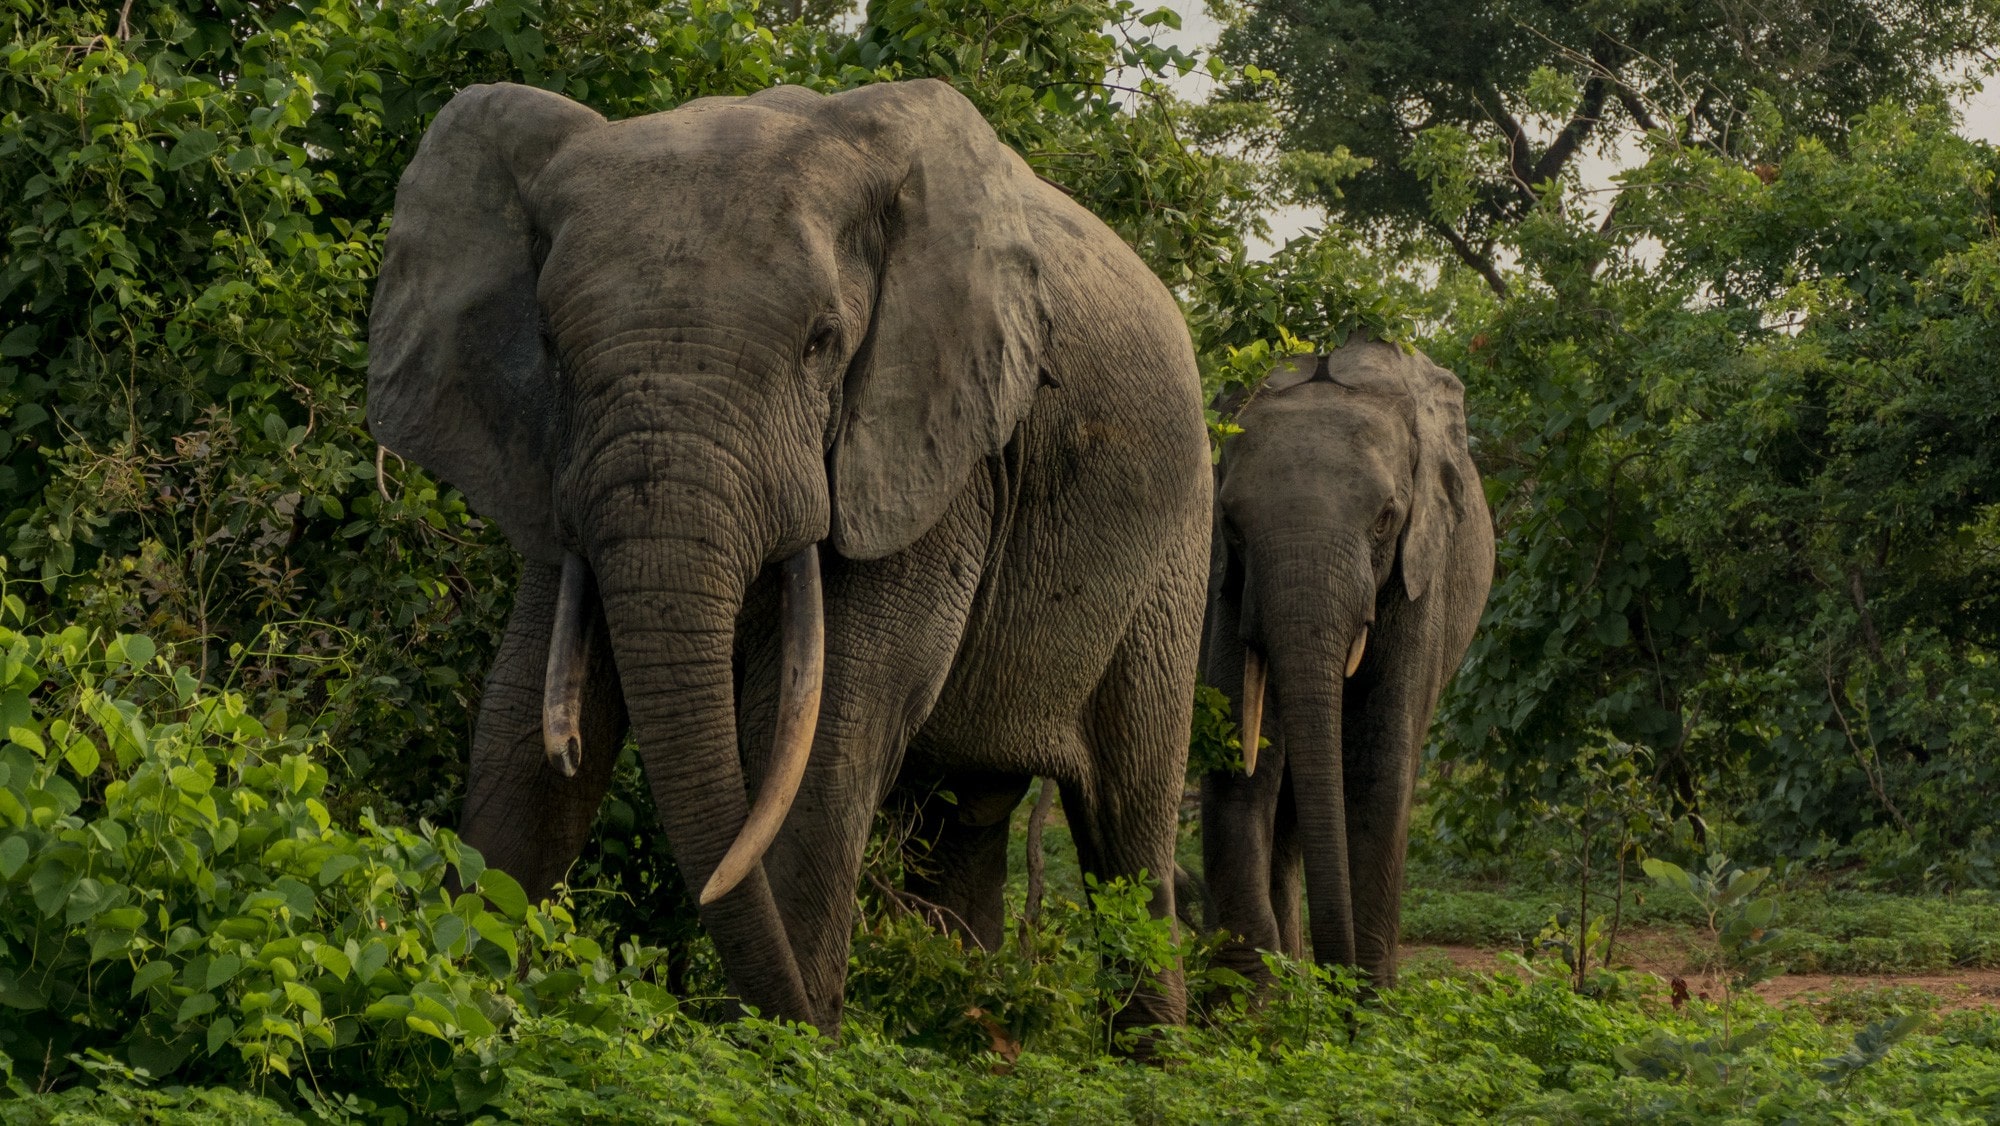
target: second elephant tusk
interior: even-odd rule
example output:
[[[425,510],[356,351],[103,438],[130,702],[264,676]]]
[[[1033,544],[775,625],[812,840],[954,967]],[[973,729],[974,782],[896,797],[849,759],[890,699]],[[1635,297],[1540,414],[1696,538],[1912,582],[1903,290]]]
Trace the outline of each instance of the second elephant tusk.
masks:
[[[574,777],[581,762],[581,700],[597,638],[597,597],[588,565],[577,553],[567,553],[564,558],[545,674],[543,721],[544,753],[550,765],[565,777]]]
[[[1345,668],[1345,676],[1351,678],[1355,673],[1363,659],[1369,635],[1369,627],[1364,625],[1352,643]]]
[[[1240,739],[1245,776],[1253,776],[1256,769],[1267,675],[1266,664],[1262,654],[1253,646],[1245,644],[1245,653],[1240,730]]]
[[[743,827],[702,890],[698,902],[705,907],[735,888],[758,864],[784,822],[805,772],[816,730],[824,675],[824,626],[818,545],[809,545],[783,563],[781,620],[782,669],[774,749],[761,785]]]

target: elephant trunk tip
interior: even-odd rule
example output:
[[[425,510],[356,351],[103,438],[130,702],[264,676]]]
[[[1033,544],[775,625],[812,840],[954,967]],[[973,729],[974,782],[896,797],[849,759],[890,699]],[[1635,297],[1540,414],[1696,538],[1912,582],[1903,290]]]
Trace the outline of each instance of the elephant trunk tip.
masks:
[[[698,902],[705,907],[732,891],[759,863],[784,822],[807,767],[819,714],[824,672],[824,617],[817,545],[809,545],[785,561],[783,568],[781,623],[782,678],[773,754],[759,791],[740,832],[702,890]]]

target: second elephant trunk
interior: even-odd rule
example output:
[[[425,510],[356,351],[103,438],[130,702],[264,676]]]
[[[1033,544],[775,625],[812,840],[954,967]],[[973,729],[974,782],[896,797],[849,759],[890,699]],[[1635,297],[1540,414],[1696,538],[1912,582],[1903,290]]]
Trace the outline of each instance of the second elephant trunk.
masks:
[[[1342,718],[1344,686],[1340,653],[1286,652],[1283,646],[1273,660],[1280,701],[1280,721],[1303,855],[1311,941],[1315,959],[1322,964],[1353,965],[1357,961],[1342,749]]]
[[[1322,964],[1356,965],[1357,951],[1346,794],[1343,719],[1348,681],[1365,650],[1376,594],[1365,551],[1291,544],[1279,549],[1253,553],[1248,593],[1294,592],[1250,608],[1255,647],[1261,643],[1291,787],[1303,860],[1311,944],[1315,959]],[[1298,597],[1296,592],[1316,592],[1313,597]]]

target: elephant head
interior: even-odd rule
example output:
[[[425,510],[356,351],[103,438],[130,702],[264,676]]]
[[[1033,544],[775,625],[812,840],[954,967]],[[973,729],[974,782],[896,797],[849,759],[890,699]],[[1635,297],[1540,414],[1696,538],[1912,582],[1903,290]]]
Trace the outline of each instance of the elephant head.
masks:
[[[983,459],[1005,445],[1034,396],[1045,321],[1038,260],[1023,210],[1035,177],[962,96],[941,82],[920,80],[825,96],[788,86],[613,123],[565,97],[514,84],[471,87],[444,106],[401,180],[371,318],[368,420],[377,439],[459,489],[530,560],[565,569],[548,670],[546,736],[552,761],[573,770],[575,709],[600,598],[622,693],[672,848],[728,964],[734,950],[783,950],[759,858],[782,824],[814,736],[820,653],[818,545],[859,560],[896,553],[925,534]],[[753,804],[738,755],[731,647],[747,587],[771,564],[785,566],[784,672],[778,741]]]
[[[1451,373],[1392,344],[1368,341],[1282,363],[1237,411],[1243,432],[1225,446],[1217,494],[1214,586],[1206,663],[1211,674],[1234,661],[1241,670],[1240,716],[1245,771],[1254,773],[1267,693],[1274,697],[1304,864],[1312,946],[1319,960],[1378,968],[1379,921],[1367,919],[1357,960],[1356,897],[1396,904],[1409,792],[1394,776],[1410,780],[1438,689],[1469,643],[1491,570],[1491,539],[1477,473],[1467,448],[1462,385]],[[1385,955],[1393,968],[1393,932]]]

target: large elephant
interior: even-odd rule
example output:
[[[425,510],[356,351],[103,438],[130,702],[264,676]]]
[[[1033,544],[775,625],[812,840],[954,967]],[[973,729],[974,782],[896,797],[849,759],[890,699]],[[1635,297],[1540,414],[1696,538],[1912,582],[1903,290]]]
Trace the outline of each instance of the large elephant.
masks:
[[[839,1026],[858,869],[874,811],[896,784],[952,792],[928,812],[935,841],[926,882],[984,943],[998,942],[1007,815],[1035,774],[1059,779],[1085,867],[1105,877],[1169,871],[1198,638],[1212,480],[1191,343],[1172,297],[1113,232],[1031,171],[948,84],[917,80],[827,96],[787,86],[613,123],[565,97],[513,84],[471,87],[443,108],[401,181],[371,319],[368,421],[380,441],[456,486],[526,557],[514,611],[479,708],[461,834],[536,895],[559,879],[582,847],[629,726],[671,845],[737,996],[767,1015]],[[1179,1020],[1180,983],[1168,980],[1129,1019]]]
[[[1451,373],[1390,343],[1357,340],[1327,355],[1297,357],[1278,366],[1234,414],[1242,432],[1227,441],[1219,468],[1203,679],[1233,698],[1242,731],[1244,772],[1209,772],[1202,781],[1202,842],[1210,924],[1230,932],[1219,962],[1257,981],[1269,980],[1258,950],[1305,955],[1299,903],[1302,866],[1313,956],[1321,963],[1359,966],[1376,986],[1394,981],[1408,823],[1422,745],[1439,695],[1470,644],[1488,594],[1494,563],[1494,538],[1478,472],[1468,452],[1461,383]],[[1270,733],[1270,748],[1258,753],[1259,733]]]

